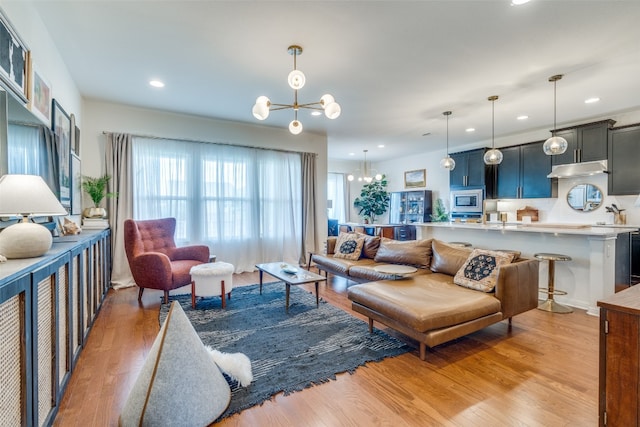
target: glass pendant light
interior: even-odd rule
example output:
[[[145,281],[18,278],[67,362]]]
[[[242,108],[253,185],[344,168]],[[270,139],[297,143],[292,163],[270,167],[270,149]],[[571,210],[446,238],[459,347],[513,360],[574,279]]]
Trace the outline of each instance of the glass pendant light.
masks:
[[[440,161],[440,166],[447,170],[452,171],[455,167],[455,160],[449,156],[448,144],[449,140],[449,125],[448,127],[449,116],[453,113],[450,111],[446,111],[442,114],[446,116],[447,127],[446,136],[446,157]]]
[[[496,165],[501,163],[503,159],[503,155],[500,150],[496,149],[494,140],[495,134],[494,130],[495,126],[495,101],[500,97],[496,96],[491,96],[487,99],[492,102],[492,149],[487,151],[484,155],[484,160],[485,164],[490,165]]]
[[[563,138],[555,135],[556,129],[556,82],[561,79],[564,75],[554,75],[549,78],[549,81],[554,83],[554,125],[551,137],[545,141],[543,145],[543,149],[546,155],[556,155],[563,154],[567,149],[568,145],[567,140]]]

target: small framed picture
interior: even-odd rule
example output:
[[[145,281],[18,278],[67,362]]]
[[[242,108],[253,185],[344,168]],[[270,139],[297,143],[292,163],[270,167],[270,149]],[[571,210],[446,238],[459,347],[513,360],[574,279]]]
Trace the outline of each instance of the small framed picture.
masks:
[[[420,170],[405,171],[404,174],[405,188],[417,188],[426,186],[426,169],[418,169]]]
[[[50,126],[51,122],[51,113],[52,101],[51,86],[47,80],[43,77],[35,66],[32,66],[32,75],[30,81],[31,87],[30,94],[29,107],[32,113],[43,122],[46,126]]]

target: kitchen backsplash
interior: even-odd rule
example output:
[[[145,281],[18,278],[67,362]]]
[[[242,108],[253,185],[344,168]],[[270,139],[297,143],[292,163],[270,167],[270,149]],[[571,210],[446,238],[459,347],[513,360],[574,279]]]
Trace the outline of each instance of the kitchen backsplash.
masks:
[[[558,197],[541,199],[500,199],[507,213],[507,221],[516,222],[516,211],[527,206],[539,209],[539,222],[594,224],[599,223],[614,224],[614,213],[608,213],[605,207],[614,204],[620,209],[624,209],[627,214],[627,224],[631,225],[640,226],[640,207],[633,206],[639,195],[627,196],[607,196],[608,184],[606,174],[593,175],[595,176],[558,179]],[[573,210],[567,202],[567,194],[573,186],[586,183],[596,185],[603,193],[603,203],[596,209],[590,212],[581,212]]]

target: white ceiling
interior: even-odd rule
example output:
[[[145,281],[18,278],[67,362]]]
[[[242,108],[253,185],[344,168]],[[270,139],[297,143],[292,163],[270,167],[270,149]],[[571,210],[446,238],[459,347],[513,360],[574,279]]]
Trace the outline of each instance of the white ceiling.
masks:
[[[436,149],[444,150],[446,127],[442,112],[450,109],[450,149],[482,140],[491,140],[491,104],[486,97],[500,95],[495,104],[495,138],[553,127],[553,84],[547,81],[552,74],[566,75],[557,85],[558,127],[640,107],[640,1],[533,0],[522,6],[510,6],[510,0],[462,1],[170,1],[32,0],[83,96],[137,106],[256,124],[250,111],[258,95],[266,95],[275,103],[293,103],[293,93],[285,80],[294,63],[286,47],[297,43],[305,49],[296,64],[307,76],[307,85],[299,91],[299,102],[316,102],[325,93],[332,93],[343,109],[337,120],[299,114],[305,130],[327,134],[331,159],[349,159],[349,153],[369,149],[369,160],[388,159]],[[286,127],[293,118],[293,111],[273,111],[263,125]],[[167,87],[159,90],[147,85],[151,77],[163,80]],[[599,96],[600,103],[584,104],[585,98]],[[521,113],[530,116],[526,121],[515,120]],[[476,127],[476,133],[465,133],[467,127]]]

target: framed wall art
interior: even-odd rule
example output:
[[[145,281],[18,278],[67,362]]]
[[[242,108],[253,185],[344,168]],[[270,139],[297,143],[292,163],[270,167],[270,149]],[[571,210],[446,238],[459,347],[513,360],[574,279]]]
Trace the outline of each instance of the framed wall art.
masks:
[[[52,102],[52,129],[57,139],[57,143],[59,162],[60,184],[60,201],[63,206],[70,208],[71,206],[71,120],[69,116],[55,98]]]
[[[33,114],[47,126],[51,125],[51,117],[52,99],[51,86],[48,81],[44,78],[36,67],[32,64],[32,70],[30,82],[31,87],[30,91],[29,108]]]
[[[71,215],[80,215],[82,212],[82,199],[81,176],[81,161],[79,156],[72,152],[71,157],[71,169],[72,179],[71,183],[72,187],[71,202]]]
[[[25,103],[28,101],[28,67],[30,54],[26,46],[12,26],[4,14],[0,9],[0,80],[20,99]]]
[[[405,171],[404,176],[405,188],[411,188],[426,187],[426,169],[421,169],[419,170]]]

